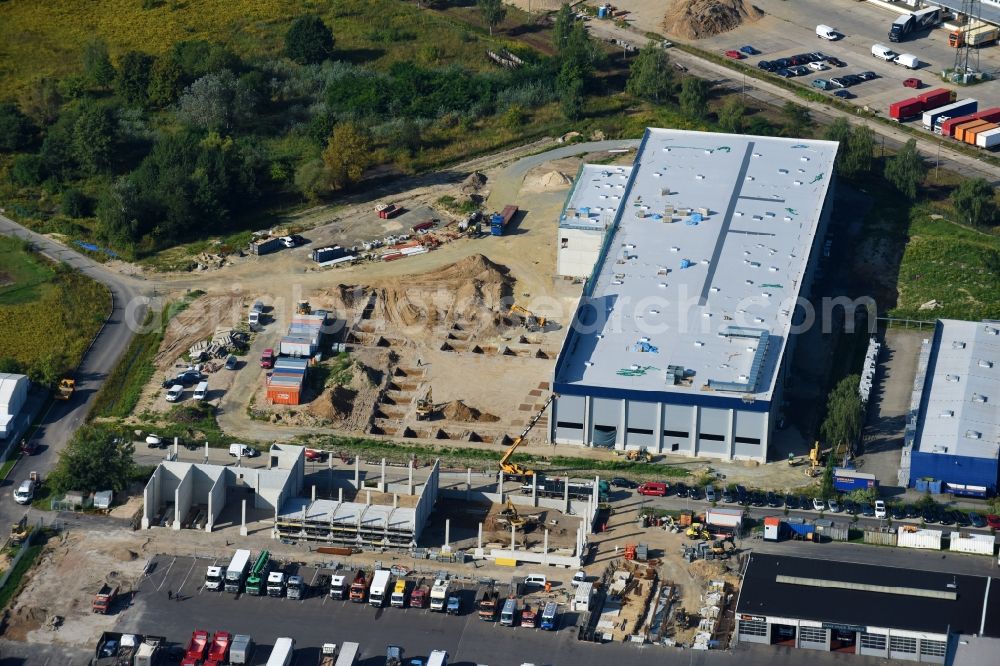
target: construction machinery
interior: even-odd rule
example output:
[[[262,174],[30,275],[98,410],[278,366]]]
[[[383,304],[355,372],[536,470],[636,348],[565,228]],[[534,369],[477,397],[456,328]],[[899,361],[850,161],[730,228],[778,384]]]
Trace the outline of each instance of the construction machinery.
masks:
[[[518,317],[527,329],[532,332],[543,330],[547,323],[547,319],[542,316],[536,315],[525,308],[515,303],[511,306],[507,316],[510,317]]]
[[[820,445],[818,439],[809,453],[808,457],[810,465],[806,470],[806,476],[812,478],[820,475],[822,468]]]
[[[26,512],[18,522],[12,525],[10,531],[10,545],[15,546],[21,545],[27,538],[30,532],[28,525],[28,515]]]
[[[75,380],[70,378],[62,378],[59,382],[56,393],[54,397],[60,400],[69,400],[75,392]]]
[[[698,522],[690,524],[692,525],[686,530],[686,536],[691,539],[708,540],[711,538],[711,534],[705,528],[702,523],[696,523]]]
[[[515,506],[508,496],[505,507],[500,512],[502,517],[506,520],[509,526],[516,528],[522,528],[527,523],[527,519],[520,516]]]
[[[296,302],[296,314],[307,315],[312,314],[311,306],[309,302],[305,300],[301,300]]]
[[[510,461],[514,453],[551,403],[554,396],[550,395],[541,408],[530,420],[520,434],[516,437],[500,459],[499,466],[505,477],[511,480],[520,480],[529,479],[535,475],[535,471],[521,466]]]
[[[626,460],[636,462],[652,463],[654,459],[653,455],[646,449],[642,448],[643,449],[633,449],[626,452]]]
[[[432,395],[432,389],[428,388],[427,392],[423,398],[421,398],[416,401],[416,416],[417,420],[430,420],[432,417],[435,411]]]

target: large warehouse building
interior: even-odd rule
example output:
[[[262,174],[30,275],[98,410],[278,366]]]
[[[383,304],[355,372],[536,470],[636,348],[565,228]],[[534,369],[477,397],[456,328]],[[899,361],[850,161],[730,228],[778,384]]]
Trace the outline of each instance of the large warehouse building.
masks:
[[[958,636],[1000,638],[1000,580],[983,577],[831,561],[817,558],[808,559],[751,553],[736,607],[738,641],[930,663],[944,663]]]
[[[925,341],[921,352],[905,437],[900,476],[901,485],[912,486],[941,482],[940,492],[979,497],[996,494],[1000,472],[1000,414],[996,404],[1000,397],[1000,321],[982,321],[938,320],[932,338]]]
[[[797,299],[808,294],[830,211],[835,142],[655,129],[647,129],[622,189],[615,188],[622,174],[582,172],[572,197],[589,202],[606,192],[620,196],[570,329],[557,360],[554,375],[554,417],[550,421],[550,439],[555,442],[733,459],[766,460],[772,428],[780,407],[786,360],[792,356],[791,326]]]

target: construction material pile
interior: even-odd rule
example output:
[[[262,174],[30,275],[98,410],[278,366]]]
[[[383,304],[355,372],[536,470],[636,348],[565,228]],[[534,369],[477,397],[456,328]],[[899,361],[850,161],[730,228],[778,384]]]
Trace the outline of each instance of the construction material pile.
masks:
[[[189,348],[189,354],[193,362],[198,362],[212,358],[220,358],[246,347],[248,337],[246,332],[226,327],[221,327],[216,329],[210,342],[203,340],[196,343]]]
[[[455,400],[446,404],[441,411],[444,418],[451,421],[470,422],[493,422],[500,421],[498,417],[492,414],[486,413],[467,405],[461,400]]]
[[[762,17],[763,13],[756,7],[743,0],[675,0],[667,11],[662,24],[665,30],[669,35],[686,39],[701,39],[733,30],[745,22],[753,22]]]

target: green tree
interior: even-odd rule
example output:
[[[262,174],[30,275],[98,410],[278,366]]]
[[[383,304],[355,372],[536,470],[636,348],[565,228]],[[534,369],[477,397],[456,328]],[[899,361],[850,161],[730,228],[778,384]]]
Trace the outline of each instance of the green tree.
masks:
[[[18,361],[11,357],[0,357],[0,373],[23,374],[22,367]]]
[[[328,171],[330,186],[335,189],[341,189],[359,181],[370,161],[371,145],[371,137],[368,129],[355,122],[348,122],[335,125],[322,156]]]
[[[842,379],[828,395],[826,414],[820,430],[823,437],[831,446],[831,459],[846,451],[851,452],[860,435],[863,423],[863,407],[858,391],[860,375],[851,375]]]
[[[58,116],[63,101],[59,88],[57,80],[50,78],[41,78],[35,80],[24,89],[18,99],[20,109],[26,115],[39,127],[46,127],[54,122]]]
[[[975,226],[992,226],[997,220],[997,209],[993,187],[987,181],[981,178],[962,180],[952,195],[952,201],[956,211],[961,217],[963,222]]]
[[[820,495],[823,500],[828,499],[834,495],[835,491],[833,479],[833,453],[831,452],[827,459],[821,479],[820,488]]]
[[[916,199],[918,188],[926,175],[927,167],[917,151],[915,139],[909,139],[902,149],[886,161],[884,176],[896,189],[911,199]]]
[[[650,41],[639,53],[633,61],[630,69],[630,73],[626,86],[626,93],[657,103],[661,103],[667,100],[673,93],[675,86],[673,74],[667,55],[663,49]]]
[[[143,107],[147,104],[151,70],[154,60],[153,56],[139,51],[129,51],[123,55],[119,62],[119,69],[116,81],[116,92],[123,102],[132,106]]]
[[[100,88],[108,88],[115,79],[115,69],[111,60],[106,42],[102,39],[93,39],[84,46],[83,58],[84,74],[89,83]]]
[[[708,110],[707,106],[709,89],[709,84],[704,80],[694,77],[687,77],[682,80],[681,91],[678,98],[681,113],[690,120],[700,121],[706,117]]]
[[[45,163],[41,156],[33,154],[24,154],[17,156],[11,169],[10,176],[12,181],[17,185],[28,187],[39,185],[46,179],[47,175]]]
[[[740,97],[734,95],[727,98],[718,112],[718,121],[720,128],[727,132],[734,133],[742,133],[744,128],[745,123],[746,107]]]
[[[494,27],[502,23],[506,16],[507,10],[503,5],[501,0],[477,0],[477,5],[484,21],[488,26],[490,35],[492,36]]]
[[[602,56],[598,48],[593,42],[583,22],[575,22],[571,27],[564,44],[559,51],[560,60],[564,63],[571,62],[578,68],[585,83],[597,67]]]
[[[557,13],[553,25],[553,43],[557,51],[561,50],[566,42],[573,25],[576,21],[573,9],[569,4],[563,3]]]
[[[138,236],[141,205],[136,185],[125,177],[120,177],[104,191],[98,203],[96,212],[99,222],[98,230],[102,238],[118,248],[131,248]]]
[[[285,38],[285,54],[292,60],[301,64],[319,63],[329,58],[333,51],[334,43],[333,35],[329,27],[318,16],[300,16],[295,20],[286,33]]]
[[[786,135],[794,137],[802,136],[814,124],[808,110],[808,109],[793,102],[789,101],[782,106],[782,115],[786,124]]]
[[[838,142],[839,144],[835,161],[835,168],[838,174],[845,175],[844,164],[848,150],[848,144],[853,132],[851,125],[845,118],[839,117],[826,127],[823,136],[825,140]]]
[[[560,108],[564,115],[571,120],[577,120],[583,113],[583,97],[584,81],[583,76],[576,64],[568,60],[562,66],[556,81],[556,91],[559,98]]]
[[[114,146],[116,125],[111,112],[105,107],[88,100],[81,105],[73,127],[72,144],[73,156],[78,164],[86,171],[93,174],[102,171],[110,165]]]
[[[866,124],[853,128],[848,139],[842,166],[842,172],[845,176],[854,177],[867,176],[871,172],[874,162],[875,141],[873,131]]]
[[[35,129],[27,116],[19,110],[15,104],[9,102],[0,104],[0,151],[11,152],[18,150],[30,144],[33,138]]]
[[[60,208],[63,214],[73,218],[80,218],[89,216],[92,212],[93,204],[89,197],[79,190],[71,187],[62,193],[61,204]]]
[[[302,163],[296,170],[294,180],[296,187],[302,195],[311,201],[318,201],[329,189],[329,178],[324,161],[318,158]]]
[[[170,56],[164,56],[156,59],[151,69],[148,90],[149,103],[158,108],[163,108],[175,103],[183,87],[183,71],[175,59]]]
[[[133,460],[134,448],[128,435],[90,424],[81,426],[70,442],[60,454],[56,467],[50,475],[48,481],[56,491],[61,493],[71,490],[90,492],[110,489],[117,492],[125,491],[136,466]]]

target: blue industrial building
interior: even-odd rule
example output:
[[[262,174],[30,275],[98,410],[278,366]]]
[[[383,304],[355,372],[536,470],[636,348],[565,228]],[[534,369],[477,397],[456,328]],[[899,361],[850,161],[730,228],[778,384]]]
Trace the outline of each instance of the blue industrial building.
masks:
[[[921,354],[907,428],[899,481],[909,486],[958,495],[981,497],[996,494],[1000,474],[1000,409],[996,406],[1000,398],[1000,321],[981,321],[938,320],[932,339],[925,340]]]

